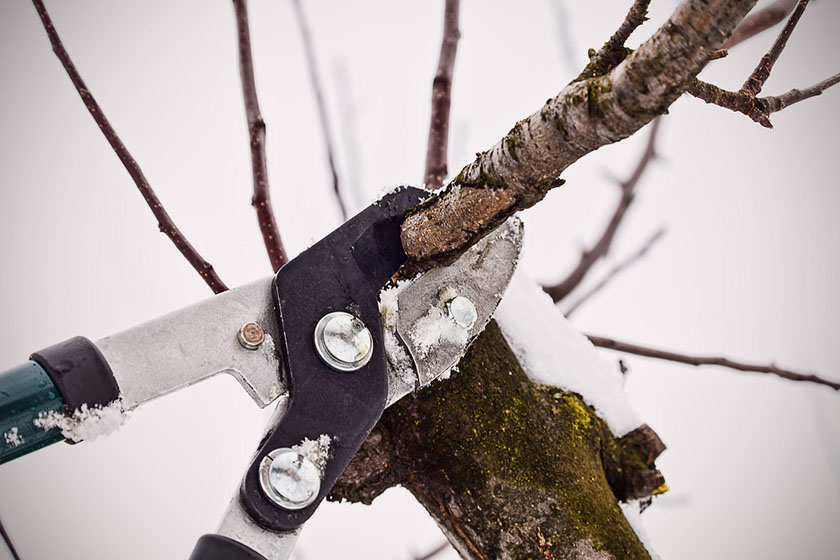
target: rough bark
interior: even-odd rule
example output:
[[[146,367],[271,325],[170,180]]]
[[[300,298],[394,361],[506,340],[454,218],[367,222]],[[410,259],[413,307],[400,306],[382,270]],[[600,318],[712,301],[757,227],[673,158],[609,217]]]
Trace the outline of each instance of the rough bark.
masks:
[[[330,498],[369,503],[389,486],[405,485],[434,517],[462,556],[469,559],[562,558],[650,558],[620,510],[616,501],[648,496],[664,489],[664,480],[653,461],[665,447],[652,430],[644,426],[619,439],[614,437],[601,419],[577,395],[551,387],[535,385],[525,375],[494,322],[489,325],[471,348],[452,377],[394,405],[386,413],[333,490]]]
[[[456,176],[446,190],[409,216],[403,225],[402,242],[409,257],[430,266],[460,253],[517,211],[531,206],[542,199],[550,189],[562,184],[560,173],[581,157],[605,145],[624,139],[664,112],[688,87],[732,31],[755,4],[755,0],[685,0],[657,32],[624,60],[604,75],[582,79],[569,84],[556,97],[549,99],[541,110],[516,124],[510,132],[488,151],[482,153]]]

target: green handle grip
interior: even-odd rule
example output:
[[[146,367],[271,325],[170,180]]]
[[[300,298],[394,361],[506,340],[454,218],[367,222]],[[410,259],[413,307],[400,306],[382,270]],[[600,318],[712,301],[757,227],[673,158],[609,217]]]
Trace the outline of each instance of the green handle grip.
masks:
[[[0,373],[0,464],[37,450],[65,439],[58,429],[45,430],[36,426],[34,422],[40,415],[55,411],[59,412],[64,408],[64,403],[58,391],[48,375],[40,365],[33,361],[29,361],[16,367]]]

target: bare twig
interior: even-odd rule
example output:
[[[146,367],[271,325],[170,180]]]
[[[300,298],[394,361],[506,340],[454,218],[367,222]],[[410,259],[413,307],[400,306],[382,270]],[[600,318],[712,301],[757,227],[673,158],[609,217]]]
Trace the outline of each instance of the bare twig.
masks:
[[[16,550],[1,520],[0,521],[0,536],[3,540],[11,555],[13,560],[21,560],[19,555]]]
[[[820,95],[827,89],[840,82],[840,73],[804,89],[793,89],[788,92],[778,96],[755,97],[745,91],[732,92],[700,80],[695,80],[688,90],[690,94],[708,103],[737,112],[744,114],[756,122],[767,128],[773,128],[769,116],[774,113],[782,110],[789,106],[812,97]]]
[[[138,164],[121,140],[113,128],[84,82],[63,45],[42,0],[33,0],[33,3],[51,43],[54,52],[67,73],[89,112],[133,180],[158,222],[160,231],[169,237],[176,247],[215,293],[226,291],[227,287],[222,281],[211,264],[203,258],[184,236],[174,223],[149,183]]]
[[[432,103],[424,179],[425,187],[430,190],[435,190],[441,187],[444,179],[448,175],[447,158],[451,90],[454,66],[460,33],[459,28],[459,10],[460,0],[445,0],[443,35],[438,65],[433,82]]]
[[[778,0],[767,6],[748,15],[738,26],[724,43],[721,48],[726,50],[781,22],[793,9],[799,0]]]
[[[635,190],[644,172],[656,154],[655,143],[659,128],[660,119],[658,118],[652,122],[648,140],[640,158],[630,177],[621,184],[621,194],[617,207],[600,238],[590,249],[584,251],[578,264],[564,280],[553,286],[544,287],[545,291],[557,302],[569,295],[582,281],[597,261],[605,256],[609,251],[618,229],[635,197]]]
[[[344,221],[348,218],[348,211],[340,189],[340,183],[336,165],[334,145],[328,116],[323,96],[323,89],[320,82],[313,44],[307,21],[300,0],[291,0],[301,34],[311,84],[319,116],[326,153],[331,174],[334,193]]]
[[[616,66],[625,58],[629,51],[625,47],[625,43],[632,33],[647,20],[647,9],[651,0],[635,0],[619,28],[597,52],[590,50],[590,61],[577,79],[578,80],[595,77],[603,75]]]
[[[752,73],[741,88],[742,91],[755,96],[760,92],[764,84],[771,74],[772,68],[786,46],[788,40],[808,4],[809,0],[800,0],[790,17],[787,23],[779,35],[771,48],[762,58]]]
[[[789,380],[811,382],[827,386],[840,391],[840,382],[831,381],[812,374],[804,374],[781,368],[774,365],[767,365],[751,364],[735,361],[722,357],[698,356],[692,356],[659,349],[652,348],[600,336],[588,335],[589,340],[596,346],[622,352],[696,366],[707,365],[715,365],[745,372],[752,372],[776,375]]]
[[[254,193],[251,202],[256,211],[261,232],[271,265],[276,273],[288,260],[271,205],[267,172],[265,144],[266,134],[266,126],[260,112],[255,83],[247,6],[247,0],[233,0],[236,20],[240,73],[247,120],[249,131]]]
[[[664,236],[666,231],[664,227],[661,227],[649,237],[639,249],[629,256],[611,268],[599,282],[577,300],[565,313],[566,317],[570,316],[593,296],[599,292],[611,281],[618,275],[631,266],[643,258],[658,241]]]
[[[414,560],[430,560],[441,553],[448,549],[450,545],[448,541],[444,541],[433,549],[426,553],[421,556],[417,556]]]

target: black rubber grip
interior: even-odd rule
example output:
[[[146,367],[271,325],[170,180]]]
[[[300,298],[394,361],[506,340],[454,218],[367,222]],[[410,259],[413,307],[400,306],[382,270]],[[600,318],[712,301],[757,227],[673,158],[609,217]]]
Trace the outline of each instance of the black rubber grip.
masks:
[[[250,548],[238,542],[224,536],[213,534],[208,534],[201,537],[198,541],[189,559],[190,560],[268,560],[263,556],[254,551]]]
[[[91,341],[83,337],[76,337],[49,347],[31,355],[30,359],[39,364],[48,375],[59,392],[70,413],[85,404],[89,407],[105,406],[118,398],[120,393],[118,385],[110,368],[101,352]]]

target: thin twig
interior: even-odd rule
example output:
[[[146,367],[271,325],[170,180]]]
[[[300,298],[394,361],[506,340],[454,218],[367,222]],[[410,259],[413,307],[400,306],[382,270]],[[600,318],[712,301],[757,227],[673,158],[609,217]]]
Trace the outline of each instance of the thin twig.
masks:
[[[772,68],[786,46],[788,40],[808,4],[809,0],[800,0],[790,17],[787,23],[777,38],[770,50],[762,58],[752,73],[748,78],[740,90],[756,96],[760,92],[764,84],[771,74]]]
[[[459,25],[459,10],[460,0],[445,0],[443,35],[437,70],[433,81],[432,102],[424,179],[425,187],[430,190],[435,190],[441,187],[444,179],[448,175],[447,159],[451,90],[457,47],[460,36]]]
[[[664,236],[666,231],[664,227],[661,227],[648,238],[643,245],[632,254],[611,268],[598,283],[576,301],[565,313],[566,317],[569,317],[593,296],[600,292],[606,285],[625,270],[643,258],[658,241]]]
[[[450,546],[449,541],[444,541],[435,548],[423,555],[415,558],[414,560],[430,560],[441,553],[447,550]]]
[[[715,365],[745,372],[752,372],[776,375],[789,380],[811,382],[827,386],[840,391],[840,382],[831,381],[812,374],[804,374],[781,368],[774,365],[767,365],[751,364],[735,361],[722,357],[698,356],[692,356],[659,349],[652,348],[600,336],[588,335],[589,340],[596,346],[622,352],[696,366],[707,365]]]
[[[138,164],[121,140],[113,128],[84,82],[63,45],[42,0],[33,0],[33,3],[51,43],[54,52],[67,73],[89,112],[133,180],[157,220],[160,231],[169,237],[176,247],[215,293],[226,291],[227,287],[220,278],[211,264],[203,258],[184,236],[174,223],[149,183]]]
[[[700,80],[695,80],[689,88],[688,93],[708,103],[737,112],[744,114],[756,122],[767,128],[773,128],[769,116],[774,113],[782,110],[789,106],[812,97],[820,95],[827,89],[840,82],[840,73],[835,75],[809,87],[802,89],[793,89],[786,93],[777,96],[755,97],[745,91],[732,92]]]
[[[335,158],[334,142],[332,137],[330,124],[323,96],[323,89],[320,82],[313,44],[307,21],[300,0],[291,0],[301,34],[311,85],[315,99],[322,131],[323,139],[332,179],[333,190],[341,212],[343,220],[347,221],[348,215],[347,206],[342,196]]]
[[[583,252],[578,264],[564,280],[553,286],[544,287],[544,290],[557,302],[569,295],[582,281],[597,261],[605,256],[609,251],[617,231],[635,197],[635,190],[644,172],[656,154],[655,143],[659,128],[660,119],[658,118],[652,122],[648,140],[639,160],[630,177],[621,184],[621,194],[617,207],[600,238],[590,249]]]
[[[727,50],[744,41],[781,22],[794,8],[799,0],[777,0],[777,1],[761,9],[749,14],[738,26],[720,48],[724,50]]]
[[[619,64],[627,56],[628,51],[625,47],[625,43],[632,33],[647,20],[647,10],[651,0],[635,0],[619,28],[598,51],[590,51],[590,61],[578,77],[576,81],[603,75]]]
[[[266,126],[260,112],[255,83],[247,6],[247,0],[233,0],[236,19],[240,73],[247,120],[249,131],[254,193],[251,202],[256,211],[261,232],[271,265],[276,273],[288,260],[279,232],[271,204],[267,171],[265,143],[266,139]]]
[[[13,560],[21,560],[19,555],[16,550],[1,520],[0,521],[0,535],[5,543],[8,549],[12,556]]]

